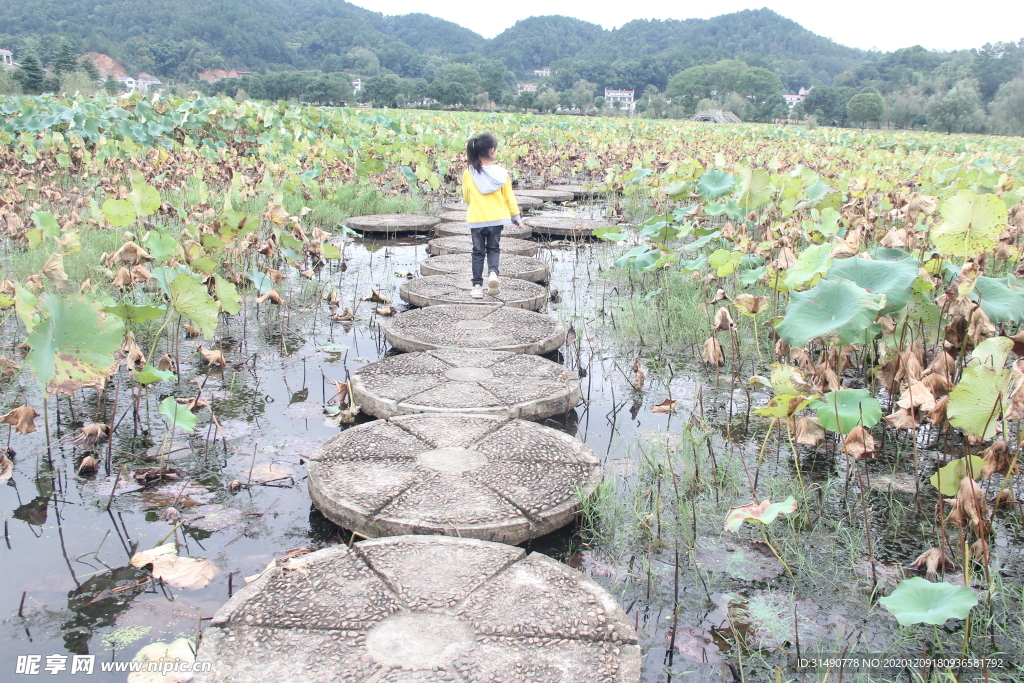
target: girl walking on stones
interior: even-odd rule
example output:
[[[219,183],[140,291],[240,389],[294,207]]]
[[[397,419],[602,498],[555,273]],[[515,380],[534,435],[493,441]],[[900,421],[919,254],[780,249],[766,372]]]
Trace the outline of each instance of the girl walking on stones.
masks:
[[[511,224],[522,227],[520,212],[512,190],[512,182],[508,171],[494,163],[497,150],[497,140],[492,134],[484,133],[468,141],[466,150],[469,166],[463,175],[462,185],[464,202],[468,205],[467,222],[471,230],[473,248],[472,255],[472,298],[483,299],[483,271],[485,256],[489,273],[487,281],[487,295],[494,296],[499,295],[499,276],[500,239],[503,226]]]

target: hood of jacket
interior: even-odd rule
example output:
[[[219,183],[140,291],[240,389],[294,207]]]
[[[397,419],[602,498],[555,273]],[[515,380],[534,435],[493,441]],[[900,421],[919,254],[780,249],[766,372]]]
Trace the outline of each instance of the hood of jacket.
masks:
[[[482,194],[490,194],[501,189],[508,180],[508,172],[502,167],[495,165],[485,165],[480,172],[470,166],[470,171],[471,177],[478,190]]]

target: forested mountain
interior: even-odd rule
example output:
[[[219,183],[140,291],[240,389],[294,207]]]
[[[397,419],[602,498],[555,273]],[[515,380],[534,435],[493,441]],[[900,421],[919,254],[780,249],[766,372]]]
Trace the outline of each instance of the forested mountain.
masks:
[[[839,45],[768,9],[747,10],[707,19],[632,21],[614,30],[562,15],[526,18],[490,40],[454,23],[421,13],[388,16],[339,0],[0,0],[0,45],[31,67],[0,74],[0,92],[38,92],[86,85],[58,67],[47,77],[42,66],[74,63],[74,56],[90,51],[113,57],[133,75],[145,71],[178,86],[266,99],[293,99],[329,103],[351,99],[350,75],[362,77],[367,88],[358,96],[381,106],[406,106],[433,102],[439,106],[488,106],[491,101],[512,108],[588,111],[605,107],[603,88],[635,90],[639,107],[649,116],[689,116],[696,108],[729,107],[746,120],[770,120],[789,116],[782,93],[813,87],[813,94],[793,113],[833,124],[886,120],[904,128],[925,125],[952,130],[1024,130],[1024,43],[994,43],[975,50],[936,53],[917,46],[889,53],[867,52]],[[226,74],[231,69],[252,71],[255,76],[210,84],[197,82],[198,74]],[[516,82],[536,83],[536,92],[517,93]],[[550,77],[538,78],[531,70],[551,66]],[[856,96],[858,104],[851,115],[847,106]]]
[[[479,53],[499,60],[517,74],[567,59],[587,63],[663,63],[681,67],[728,57],[750,58],[765,66],[779,64],[790,75],[826,81],[866,57],[862,51],[840,46],[769,10],[744,11],[707,20],[665,21],[634,21],[610,32],[595,24],[562,16],[533,17],[518,22],[491,41],[451,22],[421,13],[387,17],[341,0],[93,0],[0,0],[0,45],[16,51],[32,48],[45,64],[53,60],[61,39],[68,40],[77,51],[110,54],[132,72],[145,70],[165,78],[185,79],[209,68],[240,68],[255,70],[321,69],[323,60],[333,57],[330,70],[367,68],[365,50],[372,52],[378,65],[405,77],[430,77],[430,57]],[[661,88],[668,78],[661,75]]]

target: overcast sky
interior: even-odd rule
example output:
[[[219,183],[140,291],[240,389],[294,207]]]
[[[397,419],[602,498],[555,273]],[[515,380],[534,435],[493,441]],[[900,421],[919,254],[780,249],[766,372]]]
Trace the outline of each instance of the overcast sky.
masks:
[[[948,0],[926,3],[903,0],[863,0],[843,4],[818,0],[771,0],[767,6],[816,33],[848,46],[889,51],[918,44],[930,49],[950,50],[979,47],[988,42],[1018,40],[1024,36],[1024,0],[998,0],[965,5]],[[634,19],[671,19],[708,18],[741,10],[766,6],[766,1],[722,0],[706,3],[683,3],[678,0],[646,0],[640,3],[617,0],[593,0],[569,3],[546,0],[445,0],[427,4],[421,0],[352,0],[356,5],[390,15],[423,12],[458,23],[488,38],[495,36],[521,19],[536,15],[559,14],[576,17],[611,29]]]

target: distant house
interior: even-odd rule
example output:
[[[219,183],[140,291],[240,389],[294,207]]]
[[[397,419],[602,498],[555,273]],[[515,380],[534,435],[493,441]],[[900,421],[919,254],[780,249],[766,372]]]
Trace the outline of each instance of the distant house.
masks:
[[[117,81],[123,85],[127,91],[131,92],[136,90],[136,80],[128,76],[125,76],[117,79]]]
[[[810,89],[800,87],[798,94],[784,94],[783,96],[789,109],[792,110],[798,103],[803,101],[809,93]]]
[[[141,93],[146,93],[150,91],[159,91],[163,86],[162,82],[157,78],[145,72],[141,72],[135,82],[134,89]]]
[[[13,60],[13,53],[10,51],[4,49],[0,49],[0,63],[3,69],[12,69],[16,66]]]
[[[351,81],[351,85],[354,93],[360,92],[362,88],[362,82],[361,78],[356,78]]]
[[[538,85],[529,83],[517,83],[517,96],[525,92],[530,93],[536,93],[538,90]]]
[[[551,72],[549,67],[546,66],[540,69],[534,69],[527,72],[531,74],[540,77],[549,77]]]
[[[635,109],[634,90],[629,90],[611,89],[605,88],[605,98],[606,106],[614,106],[613,103],[618,102],[620,107],[632,111]]]

